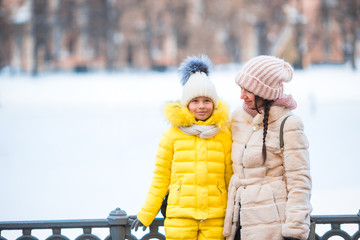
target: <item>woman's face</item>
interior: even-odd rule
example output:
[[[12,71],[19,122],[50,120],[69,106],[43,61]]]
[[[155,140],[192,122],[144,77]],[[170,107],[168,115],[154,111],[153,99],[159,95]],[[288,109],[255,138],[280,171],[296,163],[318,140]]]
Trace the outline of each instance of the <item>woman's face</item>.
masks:
[[[210,117],[213,111],[214,105],[211,99],[207,97],[195,97],[197,98],[193,98],[188,105],[188,108],[191,113],[194,114],[195,118],[198,120],[204,121]]]
[[[251,109],[255,109],[255,95],[244,88],[241,88],[241,94],[240,98],[244,100],[244,102],[247,106],[247,107]],[[258,107],[261,107],[263,104],[262,99],[259,98],[257,103]]]

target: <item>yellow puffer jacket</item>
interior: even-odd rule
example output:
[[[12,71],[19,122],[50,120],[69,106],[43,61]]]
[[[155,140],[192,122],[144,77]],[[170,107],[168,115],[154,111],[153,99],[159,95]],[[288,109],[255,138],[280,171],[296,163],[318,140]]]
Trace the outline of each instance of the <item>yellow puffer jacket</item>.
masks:
[[[218,106],[214,111],[210,118],[205,121],[197,121],[187,108],[181,105],[180,102],[172,103],[168,103],[165,108],[165,116],[172,125],[163,135],[158,148],[153,179],[145,203],[137,216],[144,225],[149,226],[158,213],[163,199],[169,190],[169,196],[167,210],[167,217],[189,218],[196,219],[203,219],[225,217],[227,198],[227,188],[232,175],[231,147],[232,143],[230,130],[228,128],[228,121],[229,115],[227,106],[220,100]],[[203,139],[197,136],[186,134],[179,130],[178,126],[190,126],[194,124],[201,125],[215,125],[220,128],[220,132],[216,135],[207,139]]]

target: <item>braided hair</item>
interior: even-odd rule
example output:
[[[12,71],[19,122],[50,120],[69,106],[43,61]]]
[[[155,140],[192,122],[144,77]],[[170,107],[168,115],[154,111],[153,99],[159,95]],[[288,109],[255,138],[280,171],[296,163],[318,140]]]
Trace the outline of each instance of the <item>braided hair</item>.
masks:
[[[263,133],[263,141],[262,152],[263,162],[265,162],[267,157],[266,150],[266,145],[265,141],[267,133],[268,125],[268,121],[270,108],[274,101],[275,100],[269,100],[260,98],[260,97],[255,95],[255,109],[260,115],[260,112],[258,108],[258,101],[261,100],[263,101],[264,112],[263,125],[264,126]]]

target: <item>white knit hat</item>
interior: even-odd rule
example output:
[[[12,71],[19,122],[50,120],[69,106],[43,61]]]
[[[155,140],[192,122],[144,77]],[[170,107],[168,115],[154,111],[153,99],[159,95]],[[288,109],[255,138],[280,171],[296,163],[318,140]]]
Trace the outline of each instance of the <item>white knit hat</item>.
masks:
[[[261,55],[251,59],[243,66],[241,70],[237,75],[235,80],[237,84],[249,91],[260,97],[264,99],[273,100],[277,99],[283,95],[283,82],[287,82],[291,81],[293,74],[293,69],[290,64],[286,62],[282,59],[277,58],[277,57]]]
[[[216,108],[218,104],[218,97],[215,86],[209,78],[209,69],[211,65],[211,62],[207,56],[203,55],[200,58],[192,56],[185,59],[181,64],[178,71],[182,74],[181,84],[182,82],[183,88],[181,102],[182,105],[187,106],[190,101],[194,98],[199,97],[207,97],[211,99]]]

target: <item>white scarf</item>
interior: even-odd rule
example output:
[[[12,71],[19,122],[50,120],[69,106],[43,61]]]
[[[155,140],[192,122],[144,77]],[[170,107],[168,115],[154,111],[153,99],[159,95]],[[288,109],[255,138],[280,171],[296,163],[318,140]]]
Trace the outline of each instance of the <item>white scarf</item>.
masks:
[[[198,136],[203,139],[211,138],[212,137],[219,133],[220,129],[215,125],[198,125],[194,124],[188,127],[180,126],[178,128],[183,132],[189,135],[194,135]]]

